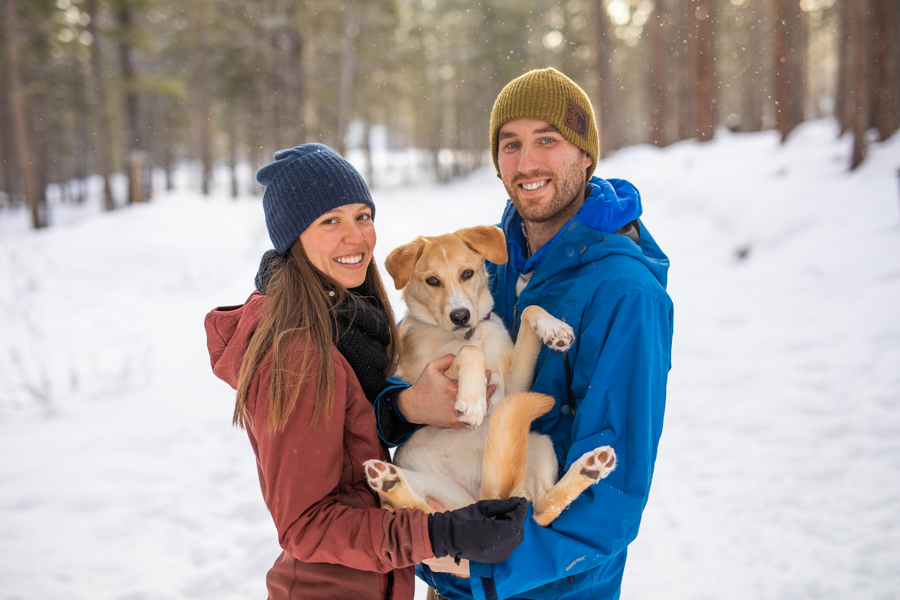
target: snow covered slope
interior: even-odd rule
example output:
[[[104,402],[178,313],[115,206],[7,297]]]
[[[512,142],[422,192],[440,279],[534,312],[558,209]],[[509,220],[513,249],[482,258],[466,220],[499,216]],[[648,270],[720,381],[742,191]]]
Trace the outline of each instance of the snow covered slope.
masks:
[[[900,598],[900,274],[900,139],[874,145],[865,166],[848,174],[849,145],[828,121],[803,125],[783,147],[774,133],[743,135],[721,133],[714,142],[625,149],[598,166],[598,176],[631,179],[643,193],[644,221],[671,260],[670,291],[676,306],[675,346],[665,427],[650,502],[626,569],[623,599],[685,598],[691,599]],[[241,303],[250,292],[259,257],[269,246],[258,199],[203,198],[183,192],[110,214],[97,214],[97,206],[59,210],[56,227],[37,233],[26,231],[22,214],[0,214],[0,598],[108,599],[239,598],[264,596],[264,574],[279,552],[273,526],[261,500],[252,453],[244,433],[230,426],[234,392],[210,374],[202,321],[210,307]],[[457,184],[376,191],[379,262],[394,247],[415,237],[498,220],[506,197],[493,171],[484,170]],[[397,313],[404,312],[397,292],[391,291]]]

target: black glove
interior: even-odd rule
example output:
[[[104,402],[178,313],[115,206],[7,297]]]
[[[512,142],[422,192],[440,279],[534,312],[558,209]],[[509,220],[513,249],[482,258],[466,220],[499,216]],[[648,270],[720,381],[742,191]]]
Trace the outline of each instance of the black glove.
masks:
[[[527,502],[524,498],[514,497],[504,500],[483,500],[469,506],[448,512],[431,514],[428,518],[428,530],[435,557],[452,556],[457,559],[467,559],[483,563],[494,563],[506,560],[523,539],[523,524],[527,511]]]

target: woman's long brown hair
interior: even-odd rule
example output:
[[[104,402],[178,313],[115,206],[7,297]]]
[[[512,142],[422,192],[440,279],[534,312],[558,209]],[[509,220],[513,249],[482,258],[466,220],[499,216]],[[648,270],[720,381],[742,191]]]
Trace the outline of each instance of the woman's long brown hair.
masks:
[[[316,389],[315,404],[309,427],[313,427],[323,416],[328,426],[335,390],[335,384],[331,350],[333,336],[332,331],[331,312],[349,292],[313,266],[298,239],[289,249],[286,259],[272,276],[266,290],[268,302],[244,355],[238,379],[238,391],[233,420],[234,425],[244,427],[246,406],[253,377],[258,367],[271,349],[272,355],[269,401],[268,431],[271,436],[283,430],[292,416],[303,386],[315,381]],[[399,335],[384,287],[373,259],[368,266],[364,283],[358,290],[360,295],[374,297],[382,309],[387,313],[391,331],[391,344],[385,349],[391,360],[388,373],[394,370],[399,352]],[[329,291],[334,291],[334,298],[329,297]]]

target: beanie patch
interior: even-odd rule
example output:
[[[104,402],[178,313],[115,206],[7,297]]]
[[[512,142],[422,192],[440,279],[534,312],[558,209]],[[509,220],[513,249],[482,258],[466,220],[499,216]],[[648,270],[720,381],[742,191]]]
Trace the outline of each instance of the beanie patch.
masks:
[[[567,99],[567,105],[564,123],[570,129],[584,140],[587,141],[588,121],[588,117],[583,108],[571,100]]]

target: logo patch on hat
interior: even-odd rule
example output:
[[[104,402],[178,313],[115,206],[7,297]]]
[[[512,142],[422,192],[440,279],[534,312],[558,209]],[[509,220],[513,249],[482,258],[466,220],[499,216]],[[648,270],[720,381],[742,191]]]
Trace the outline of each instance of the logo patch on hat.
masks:
[[[587,140],[588,117],[584,109],[571,100],[567,100],[567,106],[564,124],[583,139]]]

